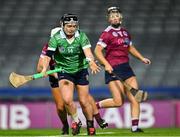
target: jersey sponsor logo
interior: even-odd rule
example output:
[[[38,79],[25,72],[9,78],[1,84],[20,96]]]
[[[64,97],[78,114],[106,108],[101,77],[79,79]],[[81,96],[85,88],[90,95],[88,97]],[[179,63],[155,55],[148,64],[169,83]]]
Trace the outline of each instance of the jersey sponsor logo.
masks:
[[[127,47],[129,44],[130,46],[130,40],[128,38],[122,39],[124,38],[119,38],[118,41],[119,46],[120,45],[124,45],[122,46]]]
[[[124,40],[121,38],[118,39],[118,44],[120,45],[124,43]]]
[[[112,34],[114,37],[118,37],[118,33],[114,32],[112,32]]]
[[[128,35],[126,31],[123,31],[123,35],[125,36],[129,36]]]
[[[126,36],[127,38],[128,34],[126,31],[120,31],[118,32],[117,32],[121,37]]]

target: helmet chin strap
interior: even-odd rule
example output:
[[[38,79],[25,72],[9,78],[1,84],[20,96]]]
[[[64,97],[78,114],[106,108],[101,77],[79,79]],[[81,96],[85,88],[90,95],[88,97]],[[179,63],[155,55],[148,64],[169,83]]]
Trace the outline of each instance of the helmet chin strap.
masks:
[[[111,24],[112,27],[116,28],[120,27],[121,24],[119,23],[117,24]]]

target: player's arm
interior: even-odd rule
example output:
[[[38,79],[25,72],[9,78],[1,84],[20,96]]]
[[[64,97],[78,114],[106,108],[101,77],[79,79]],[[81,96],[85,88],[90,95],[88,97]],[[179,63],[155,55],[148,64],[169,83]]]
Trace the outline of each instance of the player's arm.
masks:
[[[48,69],[50,60],[51,60],[51,57],[50,57],[46,55],[45,54],[44,58],[41,58],[42,67],[41,72],[41,73],[45,73]]]
[[[97,58],[100,63],[104,66],[105,70],[109,72],[110,74],[113,70],[112,66],[109,64],[109,63],[105,58],[103,53],[103,49],[104,49],[101,45],[97,44],[94,51]]]
[[[87,61],[89,62],[89,66],[91,70],[91,72],[96,74],[96,73],[100,71],[100,67],[95,63],[94,56],[91,50],[91,45],[89,40],[85,33],[81,33],[81,45]]]
[[[107,32],[103,32],[100,37],[98,41],[94,51],[96,56],[98,60],[104,67],[105,71],[110,72],[108,73],[112,73],[113,69],[111,65],[109,63],[104,56],[103,52],[104,48],[106,48],[109,42],[109,34]]]
[[[108,37],[107,33],[105,33],[107,34],[103,33],[100,38],[95,48],[94,52],[98,60],[104,67],[105,71],[110,72],[108,73],[112,73],[113,69],[111,65],[109,63],[105,58],[103,52],[104,48],[108,45],[105,43],[108,43]]]
[[[38,64],[37,63],[37,68],[36,68],[38,73],[40,73],[42,71],[43,67],[43,62],[42,64],[43,60],[42,57],[39,57]]]
[[[95,74],[100,71],[100,67],[95,63],[94,57],[90,48],[84,48],[83,50],[86,57],[86,59],[89,63],[89,66],[92,71],[92,73],[96,73]]]
[[[44,58],[41,58],[41,62],[40,62],[42,66],[42,71],[40,72],[45,73],[47,71],[49,64],[49,63],[51,59],[54,54],[57,47],[57,42],[55,38],[56,37],[51,37],[48,44],[48,48],[46,53],[47,54],[42,57]]]
[[[43,67],[43,61],[44,55],[41,55],[38,61],[37,68],[37,72],[40,73],[42,71]],[[56,79],[57,77],[57,73],[51,73],[53,74],[48,74],[55,77]]]
[[[146,58],[132,45],[130,45],[128,49],[129,53],[130,53],[135,57],[142,61],[143,63],[147,64],[151,64],[151,61],[147,58]]]

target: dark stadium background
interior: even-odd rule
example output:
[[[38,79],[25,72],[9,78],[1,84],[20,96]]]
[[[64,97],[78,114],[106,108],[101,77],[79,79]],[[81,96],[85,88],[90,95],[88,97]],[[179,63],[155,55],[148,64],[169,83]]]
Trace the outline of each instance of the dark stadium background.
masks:
[[[6,102],[38,102],[36,101],[47,102],[52,101],[49,83],[47,78],[33,81],[19,88],[15,89],[10,85],[8,79],[10,72],[14,71],[20,74],[28,75],[36,73],[36,65],[44,43],[48,41],[51,29],[57,26],[63,13],[74,13],[78,14],[80,22],[80,29],[86,32],[90,39],[92,45],[92,49],[94,49],[99,36],[108,24],[106,20],[106,9],[110,6],[119,6],[123,13],[123,26],[126,27],[131,34],[133,42],[142,54],[152,60],[152,65],[145,65],[139,61],[131,57],[131,64],[137,76],[140,87],[144,90],[147,90],[149,94],[149,101],[157,100],[168,101],[179,101],[180,97],[180,51],[179,47],[180,41],[180,0],[97,0],[18,0],[0,0],[0,104]],[[110,96],[109,91],[104,83],[104,72],[102,71],[95,76],[90,75],[90,84],[91,92],[97,101]],[[77,100],[77,95],[75,95],[75,100]]]

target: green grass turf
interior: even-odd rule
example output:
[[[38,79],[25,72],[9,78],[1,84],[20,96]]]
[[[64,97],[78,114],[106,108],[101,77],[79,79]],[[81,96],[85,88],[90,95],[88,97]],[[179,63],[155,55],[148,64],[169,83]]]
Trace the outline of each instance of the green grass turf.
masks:
[[[96,136],[106,136],[110,137],[115,136],[122,136],[126,137],[131,136],[144,136],[148,137],[159,136],[165,137],[166,136],[174,137],[172,136],[178,136],[180,137],[180,128],[150,128],[144,129],[144,133],[130,133],[132,132],[128,129],[113,129],[107,128],[109,129],[97,129],[96,132]],[[60,132],[62,132],[58,129],[29,129],[25,130],[0,130],[0,136],[19,136],[17,137],[26,136],[39,136],[43,137],[48,136],[53,137],[60,137]],[[81,133],[77,136],[86,136],[86,129],[81,129]],[[72,136],[71,134],[68,136]]]

